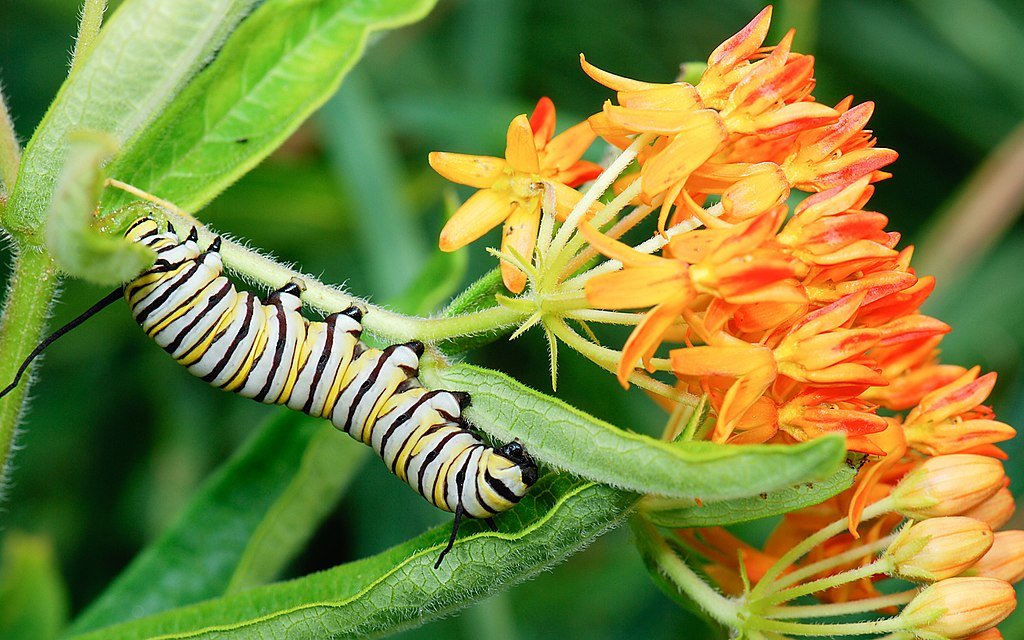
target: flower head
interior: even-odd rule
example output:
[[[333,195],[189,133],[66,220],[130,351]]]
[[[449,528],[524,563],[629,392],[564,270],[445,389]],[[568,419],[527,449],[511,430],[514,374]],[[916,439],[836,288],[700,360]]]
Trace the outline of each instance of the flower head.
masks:
[[[517,115],[508,128],[505,158],[432,151],[429,157],[430,166],[449,180],[480,189],[454,213],[442,230],[439,243],[442,250],[453,251],[475,240],[500,223],[505,222],[501,248],[504,253],[515,253],[529,261],[536,242],[543,198],[548,191],[553,194],[556,216],[564,218],[581,196],[573,188],[597,176],[602,171],[598,165],[580,159],[596,136],[586,123],[581,123],[554,137],[555,113],[553,103],[547,98],[541,98],[531,117]],[[506,287],[515,293],[523,291],[526,275],[512,263],[502,261],[502,276]]]

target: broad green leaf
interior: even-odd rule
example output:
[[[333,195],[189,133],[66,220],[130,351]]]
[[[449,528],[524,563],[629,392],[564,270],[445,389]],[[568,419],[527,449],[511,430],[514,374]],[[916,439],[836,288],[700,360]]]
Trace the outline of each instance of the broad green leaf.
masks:
[[[645,518],[657,525],[674,528],[719,526],[733,524],[782,514],[820,503],[836,495],[851,485],[857,472],[853,466],[843,465],[831,476],[821,481],[804,483],[754,496],[722,501],[700,503],[662,498],[648,498],[642,501],[639,507]]]
[[[438,569],[432,568],[448,537],[450,528],[444,525],[380,554],[296,580],[262,587],[77,637],[110,640],[158,636],[162,638],[276,638],[299,639],[380,637],[447,614],[533,575],[586,547],[596,536],[621,523],[635,500],[635,496],[579,479],[549,474],[512,510],[496,518],[500,530],[494,533],[478,521],[466,522],[453,549]]]
[[[107,133],[126,152],[133,146],[132,141],[164,108],[222,43],[227,35],[247,13],[257,0],[132,0],[123,3],[98,35],[87,55],[77,63],[26,148],[18,180],[4,215],[4,225],[17,235],[37,242],[43,216],[47,212],[60,169],[66,159],[70,133],[77,130],[89,130]]]
[[[534,391],[503,374],[470,365],[459,365],[448,368],[426,369],[420,374],[432,387],[466,391],[472,395],[472,403],[467,415],[472,422],[496,439],[503,442],[518,438],[535,458],[547,464],[599,482],[641,493],[680,498],[696,498],[707,502],[748,497],[788,487],[797,483],[822,480],[835,472],[845,457],[845,440],[841,437],[828,437],[797,445],[721,445],[703,441],[669,443],[639,434],[619,429],[555,398]]]
[[[334,504],[343,487],[352,477],[367,449],[325,423],[296,412],[281,410],[206,482],[173,526],[141,554],[72,625],[72,631],[82,632],[221,595],[228,589],[254,584],[270,577],[304,546],[307,538]],[[270,557],[255,557],[264,552]]]
[[[101,166],[116,150],[116,144],[110,137],[102,134],[77,133],[72,136],[66,161],[59,177],[46,222],[46,245],[61,269],[72,276],[81,278],[103,285],[117,285],[135,276],[155,260],[155,252],[147,247],[129,241],[122,237],[104,235],[91,226],[94,211],[103,187],[104,178]]]
[[[215,58],[177,98],[167,110],[120,159],[110,173],[114,177],[173,202],[188,211],[196,211],[268,155],[338,88],[342,78],[359,58],[371,33],[420,19],[433,6],[433,0],[382,0],[356,3],[349,0],[267,0],[242,23]],[[103,205],[116,206],[130,200],[129,196],[112,192]]]
[[[3,552],[0,558],[0,640],[50,640],[56,637],[66,621],[68,606],[66,590],[59,572],[51,543],[45,538],[12,531],[3,538]]]

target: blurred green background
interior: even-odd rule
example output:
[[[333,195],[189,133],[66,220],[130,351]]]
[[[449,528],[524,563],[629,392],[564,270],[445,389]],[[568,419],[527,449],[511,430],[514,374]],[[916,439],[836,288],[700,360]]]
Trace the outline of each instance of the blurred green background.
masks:
[[[578,53],[607,70],[651,81],[671,81],[680,62],[701,59],[749,20],[763,4],[749,1],[447,0],[420,24],[381,37],[329,103],[280,150],[198,215],[212,225],[377,302],[395,299],[433,252],[448,185],[427,167],[430,149],[500,155],[507,123],[545,94],[558,105],[560,129],[597,110],[610,93],[585,77],[578,67]],[[918,247],[915,265],[942,278],[926,310],[954,326],[943,347],[945,360],[1001,373],[993,403],[1002,421],[1024,426],[1024,393],[1021,360],[1024,331],[1024,237],[1018,219],[1024,194],[1024,117],[1024,3],[1012,0],[925,1],[836,0],[778,3],[770,44],[789,26],[798,27],[797,50],[816,53],[819,102],[833,103],[848,94],[877,103],[871,126],[883,145],[900,151],[894,179],[879,185],[871,206],[891,217],[890,227]],[[21,433],[10,490],[0,516],[3,531],[27,531],[51,542],[73,613],[81,609],[173,519],[199,482],[274,410],[212,389],[183,371],[140,333],[123,306],[115,306],[49,350]],[[406,633],[404,637],[589,637],[699,637],[694,619],[671,604],[650,581],[622,529],[552,571],[449,619]],[[0,76],[22,140],[27,140],[66,73],[79,7],[71,0],[8,0],[0,6]],[[358,485],[352,487],[290,571],[296,576],[373,553],[446,519],[369,459]],[[639,391],[623,393],[611,377],[563,352],[559,396],[623,427],[652,432],[664,417]],[[533,332],[512,343],[498,343],[473,356],[540,389],[549,389],[546,346]],[[70,280],[54,313],[54,325],[65,322],[106,292]],[[1024,449],[1019,438],[1007,446],[1015,494],[1024,487]],[[472,254],[467,282],[493,265],[480,249]],[[1006,638],[1024,637],[1024,611],[1003,626]]]

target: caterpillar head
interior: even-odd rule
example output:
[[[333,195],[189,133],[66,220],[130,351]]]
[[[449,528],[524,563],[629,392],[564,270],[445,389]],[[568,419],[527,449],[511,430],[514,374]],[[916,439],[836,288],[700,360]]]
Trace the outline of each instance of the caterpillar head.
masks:
[[[502,457],[510,461],[514,464],[514,469],[518,469],[520,476],[519,480],[525,489],[531,486],[536,482],[538,474],[537,466],[534,460],[527,452],[524,446],[516,439],[496,449],[495,452]]]

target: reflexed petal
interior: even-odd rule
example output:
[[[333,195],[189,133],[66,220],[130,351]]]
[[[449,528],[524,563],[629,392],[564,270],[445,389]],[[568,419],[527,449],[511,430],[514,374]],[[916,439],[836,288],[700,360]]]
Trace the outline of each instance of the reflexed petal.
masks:
[[[507,165],[504,159],[492,157],[443,152],[431,152],[428,157],[429,164],[436,171],[450,181],[481,189],[490,187],[503,173]]]
[[[638,91],[619,91],[617,97],[620,105],[629,109],[671,111],[688,111],[702,107],[699,95],[694,86],[684,83],[655,85]]]
[[[542,158],[542,164],[545,169],[553,168],[559,171],[564,171],[575,165],[597,137],[589,122],[585,121],[571,127],[554,138],[548,143]]]
[[[732,130],[747,133],[754,133],[764,136],[786,136],[797,132],[822,126],[837,119],[838,115],[832,108],[822,104],[810,102],[797,102],[776,109],[772,109],[750,120],[747,126]]]
[[[729,186],[722,194],[722,202],[724,210],[735,219],[744,220],[762,213],[784,202],[789,194],[789,186],[785,175],[779,167],[773,163],[761,163],[754,166],[750,174]]]
[[[759,50],[767,34],[772,14],[772,6],[767,6],[742,29],[721,44],[713,51],[708,60],[709,66],[730,66],[747,59]]]
[[[627,108],[606,103],[604,107],[604,112],[612,125],[637,133],[651,133],[659,135],[674,135],[686,129],[690,123],[691,112]]]
[[[869,185],[868,177],[863,177],[846,185],[832,188],[828,190],[813,194],[804,199],[796,208],[794,218],[799,218],[804,225],[820,218],[835,215],[853,209],[859,209],[864,205],[873,193],[874,188]]]
[[[700,110],[691,114],[688,126],[673,138],[671,142],[654,158],[645,163],[642,169],[642,183],[644,193],[651,197],[668,189],[688,176],[691,172],[709,159],[726,139],[727,133],[717,113],[712,110]]]
[[[651,266],[658,266],[671,261],[637,251],[628,245],[613,239],[601,233],[591,225],[585,223],[580,226],[580,232],[595,249],[607,257],[618,260],[628,267]]]
[[[586,74],[599,83],[607,87],[616,91],[636,91],[658,86],[657,85],[618,76],[602,70],[586,61],[584,54],[580,53],[580,59],[581,67]]]
[[[512,249],[527,261],[531,261],[534,247],[536,243],[540,216],[539,201],[533,200],[530,207],[518,207],[507,219],[504,227],[501,248],[502,252],[512,254]],[[503,281],[508,289],[513,293],[517,294],[523,291],[526,281],[526,275],[514,265],[503,260],[500,265]]]
[[[532,130],[527,116],[523,114],[515,118],[509,126],[507,134],[507,145],[505,155],[509,166],[514,170],[521,173],[534,174],[540,171],[538,153],[535,144]]]
[[[846,323],[856,312],[863,300],[865,294],[857,293],[843,298],[808,315],[792,328],[791,335],[799,339],[811,337],[834,329]]]
[[[588,161],[580,160],[566,170],[560,170],[555,178],[558,182],[570,187],[574,188],[597,178],[604,170],[600,165]]]
[[[535,148],[542,151],[554,134],[555,130],[556,118],[555,108],[552,101],[545,96],[540,98],[534,110],[529,119],[530,126],[534,133]]]
[[[477,239],[507,218],[514,210],[515,204],[508,196],[488,189],[479,191],[463,203],[441,231],[439,245],[442,251],[454,251]]]
[[[646,364],[660,344],[663,336],[670,326],[679,319],[680,312],[687,302],[684,296],[678,296],[652,309],[630,335],[624,346],[617,373],[618,380],[624,387],[628,387],[628,379],[638,361],[642,361]]]
[[[662,260],[663,264],[659,265],[630,268],[621,271],[598,275],[587,281],[584,288],[589,302],[594,308],[615,309],[636,309],[650,307],[681,295],[690,297],[692,290],[686,277],[685,266]]]
[[[680,376],[720,376],[737,377],[742,375],[755,374],[762,379],[774,380],[776,370],[774,356],[769,348],[752,343],[732,346],[700,346],[676,349],[670,353],[673,370]]]

